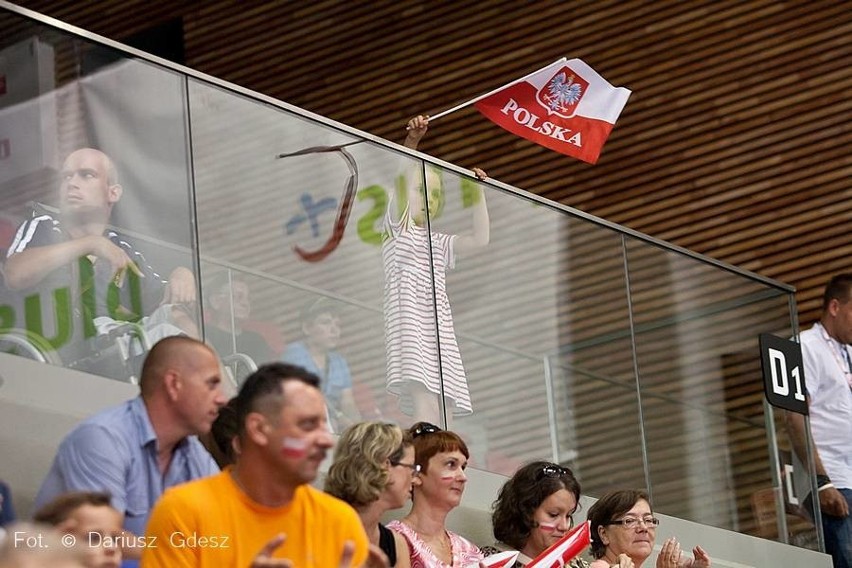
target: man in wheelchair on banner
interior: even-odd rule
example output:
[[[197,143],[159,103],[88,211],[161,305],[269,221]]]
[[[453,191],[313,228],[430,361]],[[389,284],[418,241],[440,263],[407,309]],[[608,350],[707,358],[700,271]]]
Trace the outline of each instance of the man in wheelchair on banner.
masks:
[[[26,321],[27,336],[41,336],[66,364],[101,374],[111,374],[112,367],[101,368],[101,348],[115,346],[125,360],[144,351],[162,337],[180,334],[199,337],[194,315],[197,288],[192,272],[184,267],[175,267],[166,281],[151,267],[130,239],[109,227],[113,207],[119,202],[123,192],[113,162],[104,152],[84,147],[71,153],[63,163],[59,193],[59,215],[40,207],[19,227],[8,251],[3,272],[7,287],[23,297],[23,313],[18,316],[17,322]]]

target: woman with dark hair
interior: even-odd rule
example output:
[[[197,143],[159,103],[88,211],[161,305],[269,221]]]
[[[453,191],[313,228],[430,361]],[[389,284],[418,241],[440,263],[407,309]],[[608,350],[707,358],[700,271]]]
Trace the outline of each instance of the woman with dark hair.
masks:
[[[404,536],[408,543],[411,553],[411,566],[421,568],[438,568],[465,567],[471,564],[478,564],[483,556],[477,545],[446,529],[446,518],[449,512],[460,504],[467,480],[465,472],[470,453],[465,443],[455,432],[445,431],[427,422],[418,422],[409,429],[415,448],[415,462],[421,472],[413,479],[413,503],[410,513],[401,520],[389,523],[388,527]]]
[[[640,568],[653,551],[659,519],[654,516],[647,493],[640,490],[621,490],[608,493],[599,499],[589,510],[587,518],[591,523],[591,546],[593,555],[596,560],[592,562],[591,568]],[[682,555],[681,547],[675,538],[669,538],[663,545],[656,562],[656,568],[708,568],[712,565],[709,555],[699,546],[694,547],[692,559]]]
[[[404,568],[410,568],[410,552],[404,538],[399,534],[389,530],[378,521],[386,511],[402,507],[409,498],[413,477],[419,469],[415,463],[413,443],[410,434],[402,431],[397,425],[377,422],[364,422],[352,426],[345,430],[336,446],[334,459],[325,481],[326,492],[352,505],[358,513],[371,543],[380,547],[389,559],[389,565]]]
[[[522,467],[503,485],[495,502],[492,518],[493,530],[497,542],[496,546],[483,548],[483,552],[488,555],[507,550],[517,550],[521,553],[514,567],[524,567],[542,552],[565,535],[573,527],[573,514],[577,510],[581,489],[571,470],[550,462],[536,461]],[[574,568],[588,568],[588,563],[577,557],[568,565]]]

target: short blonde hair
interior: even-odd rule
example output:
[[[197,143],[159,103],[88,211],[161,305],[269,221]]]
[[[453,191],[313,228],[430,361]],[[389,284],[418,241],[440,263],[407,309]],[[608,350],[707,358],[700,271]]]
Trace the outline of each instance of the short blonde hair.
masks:
[[[411,437],[396,425],[379,422],[363,422],[353,425],[344,431],[337,443],[332,464],[328,472],[325,483],[326,492],[354,506],[365,506],[377,500],[388,483],[388,471],[384,464],[389,461],[393,462],[401,458],[405,448],[412,445]]]

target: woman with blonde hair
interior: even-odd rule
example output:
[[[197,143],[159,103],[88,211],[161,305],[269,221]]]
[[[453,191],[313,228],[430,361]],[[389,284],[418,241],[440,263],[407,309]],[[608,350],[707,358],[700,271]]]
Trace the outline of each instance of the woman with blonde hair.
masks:
[[[358,513],[371,543],[379,546],[388,557],[390,566],[410,568],[410,552],[404,537],[391,531],[378,521],[386,511],[403,507],[410,495],[413,478],[420,468],[415,463],[415,453],[411,436],[395,425],[377,422],[362,422],[345,429],[337,444],[333,462],[326,477],[325,491],[351,505]]]

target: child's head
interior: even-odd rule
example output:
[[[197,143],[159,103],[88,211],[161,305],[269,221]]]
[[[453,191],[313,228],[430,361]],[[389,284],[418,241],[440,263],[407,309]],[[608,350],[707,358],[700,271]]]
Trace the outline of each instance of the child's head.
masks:
[[[337,347],[341,334],[340,307],[335,301],[322,297],[304,306],[300,313],[300,319],[302,326],[302,331],[307,342],[315,348],[325,351],[329,351]]]
[[[118,568],[121,563],[121,550],[115,544],[121,540],[117,538],[123,534],[123,516],[119,511],[112,507],[110,494],[101,492],[68,492],[59,496],[36,512],[33,521],[53,526],[62,533],[75,535],[82,544],[86,552],[86,568]]]
[[[429,220],[437,219],[442,213],[445,203],[445,194],[441,170],[433,166],[427,166],[425,170],[426,174],[426,193],[427,203],[424,205],[423,193],[420,189],[412,195],[411,211],[411,215],[416,224],[422,226],[426,224],[426,215],[428,210]]]

